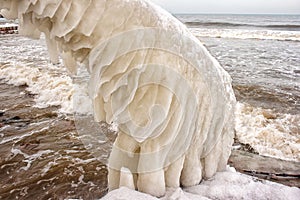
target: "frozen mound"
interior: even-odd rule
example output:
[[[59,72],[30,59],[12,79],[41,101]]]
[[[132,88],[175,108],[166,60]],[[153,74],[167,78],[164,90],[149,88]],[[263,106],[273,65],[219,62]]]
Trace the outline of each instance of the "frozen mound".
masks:
[[[118,125],[118,135],[114,143],[108,162],[109,171],[108,182],[110,190],[124,186],[157,196],[165,195],[166,187],[192,186],[199,184],[203,178],[211,178],[216,172],[225,170],[233,139],[235,97],[232,90],[230,77],[197,39],[177,20],[167,12],[147,1],[139,0],[113,0],[109,1],[89,0],[11,0],[1,2],[0,7],[4,16],[12,19],[19,18],[19,33],[34,38],[39,38],[41,33],[44,33],[52,62],[58,62],[58,55],[62,57],[65,65],[72,73],[77,74],[77,64],[84,64],[90,74],[89,87],[89,94],[93,103],[93,113],[96,121],[104,121]]]
[[[169,188],[165,196],[159,199],[163,200],[199,200],[222,199],[240,200],[241,199],[247,200],[260,199],[292,200],[296,200],[299,199],[300,192],[299,188],[285,186],[280,184],[269,182],[270,181],[261,182],[257,180],[252,177],[241,174],[234,172],[227,171],[225,172],[218,172],[215,177],[209,180],[205,181],[199,185],[183,189],[173,189]],[[153,200],[158,199],[152,196],[134,191],[126,188],[121,188],[107,194],[102,200],[129,200],[133,199],[142,200]]]

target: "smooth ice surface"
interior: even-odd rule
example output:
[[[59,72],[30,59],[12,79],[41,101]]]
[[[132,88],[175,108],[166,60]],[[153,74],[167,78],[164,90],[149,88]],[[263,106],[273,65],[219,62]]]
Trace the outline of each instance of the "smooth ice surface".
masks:
[[[44,1],[40,0],[20,1],[13,0],[0,3],[0,8],[4,8],[3,13],[7,18],[19,18],[19,33],[38,39],[44,33],[51,61],[57,63],[60,55],[70,72],[78,75],[77,63],[84,64],[90,73],[89,94],[92,99],[93,111],[96,121],[104,121],[118,124],[119,132],[113,147],[109,160],[109,172],[108,183],[110,189],[115,189],[121,186],[135,187],[140,191],[157,196],[164,196],[166,187],[192,186],[197,184],[204,178],[210,178],[218,171],[224,171],[230,153],[233,140],[234,116],[235,99],[231,85],[231,78],[198,40],[189,32],[187,28],[171,15],[148,1],[138,0],[129,1],[123,0],[100,1],[96,0],[50,0]],[[72,97],[68,82],[64,82],[60,79],[52,81],[54,85],[60,85],[70,92],[68,99]],[[82,108],[87,109],[91,103],[79,95],[77,104],[88,104]],[[29,83],[36,82],[36,78],[31,78]],[[75,90],[82,90],[84,87],[75,87]],[[55,97],[60,97],[60,93],[55,93]],[[55,88],[50,83],[49,88]],[[41,88],[47,93],[47,88]],[[124,168],[128,169],[123,173]]]

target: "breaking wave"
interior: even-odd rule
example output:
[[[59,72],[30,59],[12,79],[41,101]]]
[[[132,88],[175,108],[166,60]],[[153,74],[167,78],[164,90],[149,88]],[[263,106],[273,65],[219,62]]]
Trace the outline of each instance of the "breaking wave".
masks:
[[[225,38],[246,39],[250,39],[271,40],[290,41],[294,41],[299,42],[300,40],[300,32],[298,31],[288,31],[260,30],[254,30],[232,29],[218,29],[198,28],[192,28],[190,29],[193,34],[198,37],[206,37],[221,38]]]

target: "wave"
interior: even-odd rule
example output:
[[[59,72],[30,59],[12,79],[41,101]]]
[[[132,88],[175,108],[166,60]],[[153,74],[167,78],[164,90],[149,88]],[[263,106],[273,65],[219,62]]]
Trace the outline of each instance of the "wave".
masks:
[[[298,125],[300,121],[300,115],[296,114],[297,115],[278,113],[273,110],[257,107],[253,107],[249,104],[243,103],[238,102],[235,115],[236,119],[235,128],[237,137],[240,142],[244,144],[249,144],[256,151],[261,155],[266,156],[273,157],[284,160],[299,162],[300,158],[299,140],[300,138]]]
[[[236,23],[222,22],[206,22],[194,21],[192,22],[185,22],[186,25],[193,26],[206,26],[204,27],[215,26],[224,27],[224,26],[228,27],[226,26],[250,26],[247,24],[240,24]]]
[[[296,30],[294,31],[298,30],[299,32],[300,28],[300,25],[290,24],[280,25],[282,24],[276,24],[278,25],[274,24],[276,25],[260,25],[262,26],[254,25],[257,27],[261,27],[272,28],[281,29]]]
[[[221,38],[225,38],[246,39],[253,39],[270,40],[291,41],[300,41],[300,32],[294,31],[282,31],[260,30],[253,30],[231,29],[220,29],[194,28],[190,28],[191,32],[197,37],[206,37]]]
[[[184,22],[187,26],[191,26],[193,27],[197,26],[204,27],[218,27],[222,28],[227,27],[227,28],[232,27],[251,27],[273,29],[280,30],[299,31],[300,31],[300,24],[278,24],[264,25],[245,23],[240,23],[222,22],[208,22],[198,21],[194,21],[192,22]]]

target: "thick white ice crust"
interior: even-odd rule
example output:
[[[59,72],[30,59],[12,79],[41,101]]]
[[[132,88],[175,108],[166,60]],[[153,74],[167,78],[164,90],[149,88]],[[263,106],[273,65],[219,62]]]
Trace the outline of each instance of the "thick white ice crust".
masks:
[[[112,191],[100,200],[133,200],[131,199],[140,200],[209,200],[213,200],[217,199],[224,200],[230,199],[231,200],[248,200],[259,199],[294,200],[298,200],[300,193],[300,189],[295,187],[290,187],[276,183],[267,181],[260,181],[254,178],[237,172],[226,171],[224,172],[219,172],[212,178],[208,180],[204,181],[199,185],[182,189],[180,188],[175,189],[171,188],[168,189],[165,196],[161,198],[156,198],[151,196],[147,194],[139,193],[139,192],[122,187],[120,189]]]
[[[84,63],[91,75],[89,90],[93,103],[95,120],[99,121],[114,122],[118,124],[119,132],[110,156],[108,181],[110,190],[125,186],[157,196],[164,195],[166,187],[192,186],[198,184],[204,178],[210,178],[218,171],[224,170],[231,151],[231,145],[233,141],[233,119],[235,100],[231,85],[231,79],[228,75],[197,39],[188,32],[187,28],[165,11],[147,1],[139,0],[25,0],[13,0],[9,1],[0,1],[0,7],[4,16],[19,19],[19,33],[35,38],[39,38],[42,31],[45,35],[52,62],[58,62],[58,54],[62,57],[66,66],[71,73],[76,73],[77,63]]]

